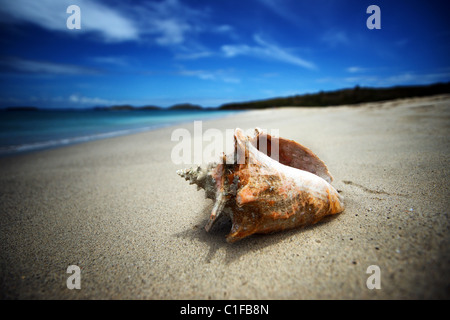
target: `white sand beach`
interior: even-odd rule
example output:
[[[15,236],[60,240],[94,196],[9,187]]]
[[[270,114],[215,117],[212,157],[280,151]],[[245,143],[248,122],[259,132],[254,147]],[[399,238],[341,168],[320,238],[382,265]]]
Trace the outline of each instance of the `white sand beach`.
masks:
[[[175,173],[184,166],[171,162],[171,151],[176,142],[171,141],[171,134],[175,128],[185,128],[192,132],[193,124],[189,123],[148,132],[90,142],[54,149],[0,158],[0,298],[5,299],[429,299],[450,297],[450,239],[449,235],[450,179],[450,96],[423,97],[359,105],[322,108],[284,108],[245,112],[229,117],[203,122],[203,129],[214,128],[221,130],[243,128],[279,129],[279,136],[294,140],[308,147],[326,163],[334,178],[333,184],[345,198],[346,210],[313,226],[267,235],[255,235],[232,244],[224,240],[231,224],[223,223],[207,233],[204,229],[213,202]],[[68,265],[81,267],[81,290],[69,290],[66,285]],[[380,268],[381,289],[368,290],[366,269],[373,264]]]

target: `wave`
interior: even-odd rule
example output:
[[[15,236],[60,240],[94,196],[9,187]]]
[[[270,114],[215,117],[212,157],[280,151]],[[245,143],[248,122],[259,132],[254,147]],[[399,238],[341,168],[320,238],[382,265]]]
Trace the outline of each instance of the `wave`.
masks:
[[[58,147],[68,145],[92,141],[137,133],[148,131],[172,125],[170,124],[159,124],[155,125],[130,129],[126,129],[108,132],[79,136],[50,140],[39,142],[25,144],[13,145],[8,146],[0,147],[0,155],[4,155],[13,154],[21,152],[33,151]]]

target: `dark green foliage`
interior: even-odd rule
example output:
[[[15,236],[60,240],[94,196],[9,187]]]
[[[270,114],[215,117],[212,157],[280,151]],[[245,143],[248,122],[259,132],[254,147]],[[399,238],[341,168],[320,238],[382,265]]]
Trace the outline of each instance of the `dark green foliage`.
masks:
[[[353,88],[326,92],[321,91],[318,93],[275,98],[271,99],[245,102],[225,104],[219,107],[224,110],[243,109],[257,109],[278,107],[287,106],[317,106],[322,107],[329,106],[353,104],[381,101],[411,97],[420,97],[446,93],[450,93],[450,83],[440,83],[426,86],[401,86],[386,88],[377,88],[361,87],[357,86]]]

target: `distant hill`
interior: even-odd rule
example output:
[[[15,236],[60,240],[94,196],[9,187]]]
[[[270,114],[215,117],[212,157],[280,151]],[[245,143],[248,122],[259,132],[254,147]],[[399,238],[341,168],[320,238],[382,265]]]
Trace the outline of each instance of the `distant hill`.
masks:
[[[116,105],[112,106],[107,106],[95,107],[92,109],[99,111],[125,111],[144,110],[164,110],[160,107],[151,105],[141,106],[143,107],[137,107],[130,105]]]
[[[116,111],[130,110],[134,110],[135,108],[134,106],[128,105],[114,105],[116,106],[112,106],[108,108],[109,110]]]
[[[7,111],[36,111],[40,110],[36,107],[32,106],[16,106],[12,107],[8,107],[3,110]]]
[[[162,110],[162,108],[157,106],[152,105],[149,105],[145,106],[137,108],[139,110]]]
[[[124,111],[137,110],[135,111],[144,110],[204,110],[206,109],[201,106],[188,103],[184,103],[180,104],[177,104],[172,106],[168,108],[164,108],[152,105],[149,105],[138,107],[130,105],[117,105],[106,107],[98,107],[94,108],[97,110],[108,111]]]
[[[353,88],[325,92],[321,91],[317,93],[298,95],[287,97],[281,97],[263,100],[231,103],[221,105],[218,109],[225,110],[259,109],[286,106],[297,106],[301,107],[312,106],[322,106],[320,107],[372,102],[390,100],[411,97],[420,97],[446,93],[450,93],[450,83],[439,83],[437,84],[422,86],[399,86],[387,88],[377,88],[361,87],[357,86]]]
[[[128,104],[120,105],[92,107],[91,110],[102,111],[128,111],[175,110],[207,111],[228,110],[239,110],[256,109],[273,108],[286,106],[295,107],[321,107],[343,105],[352,105],[362,103],[382,101],[404,98],[429,96],[440,94],[450,94],[450,82],[429,85],[415,86],[398,86],[385,88],[357,87],[330,91],[322,91],[315,93],[273,98],[268,99],[242,102],[236,102],[224,104],[216,108],[212,107],[205,108],[199,105],[187,103],[176,104],[168,108],[164,108],[152,105],[148,105],[137,107]],[[0,110],[7,111],[26,111],[47,110],[49,109],[42,109],[32,106],[12,106]],[[71,110],[79,110],[81,109],[69,109]],[[59,109],[60,110],[70,110],[68,109]],[[58,109],[50,109],[54,111]]]
[[[201,106],[200,105],[196,105],[188,103],[183,103],[181,104],[177,104],[172,106],[167,109],[172,110],[203,110],[205,109]]]

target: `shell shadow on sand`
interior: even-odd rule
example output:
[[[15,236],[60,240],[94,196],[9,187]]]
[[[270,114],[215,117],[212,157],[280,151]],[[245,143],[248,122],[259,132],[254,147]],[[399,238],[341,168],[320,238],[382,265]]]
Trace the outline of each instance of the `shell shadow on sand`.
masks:
[[[287,240],[301,233],[306,232],[312,229],[326,227],[327,224],[339,216],[334,215],[328,216],[323,219],[314,225],[310,225],[299,228],[286,230],[283,232],[275,232],[267,234],[255,234],[232,244],[226,241],[226,236],[232,227],[232,223],[230,219],[223,218],[214,225],[213,229],[207,232],[204,227],[208,221],[208,216],[213,206],[212,204],[204,207],[199,215],[194,226],[187,229],[174,235],[175,237],[190,240],[190,242],[199,242],[209,247],[208,251],[204,257],[203,261],[208,264],[214,259],[218,251],[225,251],[224,263],[228,265],[239,259],[249,253],[254,253]]]

